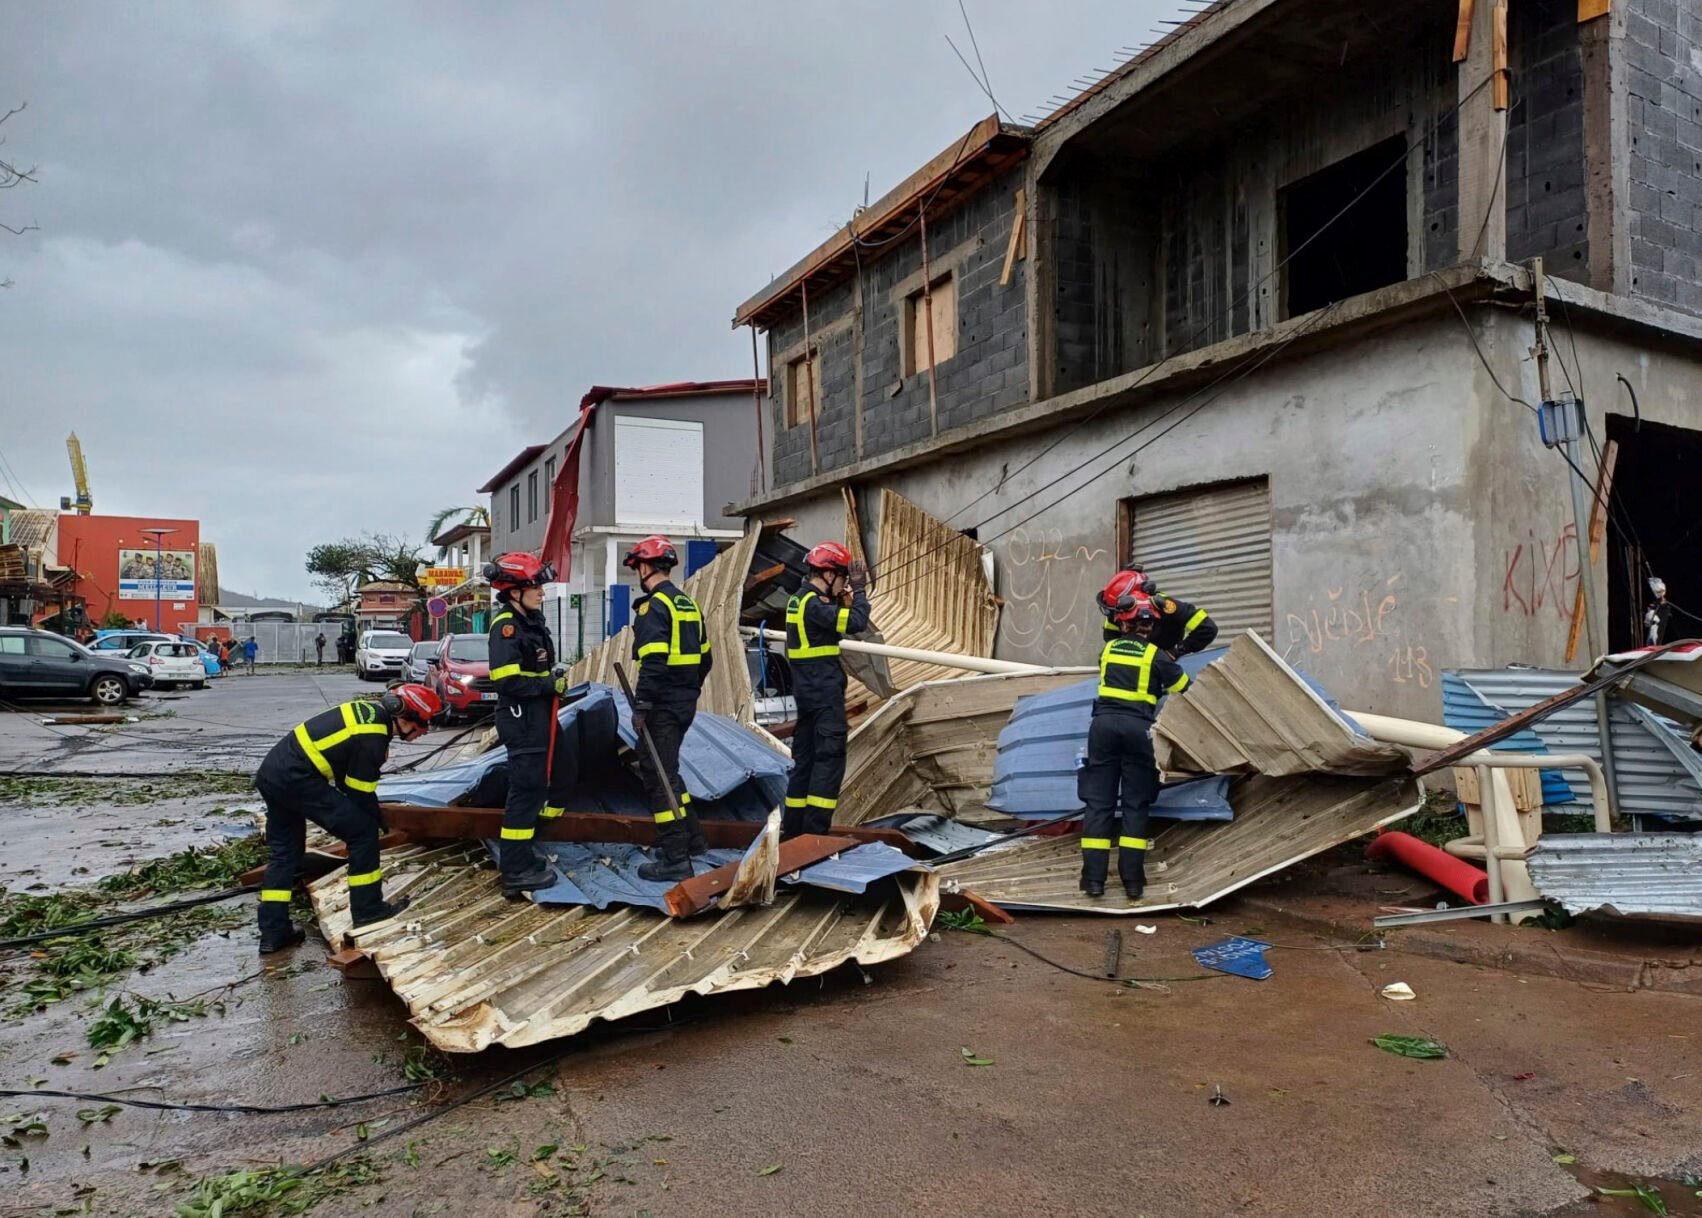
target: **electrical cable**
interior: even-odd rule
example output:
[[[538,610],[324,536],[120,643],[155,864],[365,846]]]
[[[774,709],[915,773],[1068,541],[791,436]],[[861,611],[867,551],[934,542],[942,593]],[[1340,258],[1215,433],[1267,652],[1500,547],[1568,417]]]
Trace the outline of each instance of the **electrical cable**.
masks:
[[[170,915],[200,906],[227,901],[259,890],[260,884],[240,886],[171,903],[85,921],[70,923],[60,927],[0,941],[0,950],[9,950],[56,939],[72,937],[94,931]]]
[[[410,1083],[383,1090],[357,1095],[321,1098],[317,1101],[278,1105],[256,1105],[236,1102],[222,1103],[203,1103],[143,1100],[107,1093],[87,1093],[41,1089],[18,1089],[0,1088],[0,1097],[41,1097],[76,1100],[94,1103],[107,1103],[130,1107],[161,1111],[230,1113],[264,1115],[283,1114],[342,1107],[411,1093],[426,1087],[427,1083]]]
[[[1102,974],[1079,969],[1056,960],[1020,941],[990,929],[982,930],[978,929],[959,932],[994,939],[1010,945],[1063,972],[1089,980],[1122,986],[1139,988],[1148,984],[1166,984],[1176,982],[1217,980],[1229,976],[1222,973],[1214,973],[1169,977],[1108,977]]]

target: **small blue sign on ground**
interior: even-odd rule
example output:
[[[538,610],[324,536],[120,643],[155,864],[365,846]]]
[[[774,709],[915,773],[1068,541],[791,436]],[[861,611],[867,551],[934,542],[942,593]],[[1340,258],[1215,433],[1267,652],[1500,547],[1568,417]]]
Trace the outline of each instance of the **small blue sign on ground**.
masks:
[[[1271,976],[1273,970],[1262,954],[1271,944],[1238,936],[1233,936],[1220,942],[1193,949],[1192,954],[1201,966],[1226,973],[1261,981]]]

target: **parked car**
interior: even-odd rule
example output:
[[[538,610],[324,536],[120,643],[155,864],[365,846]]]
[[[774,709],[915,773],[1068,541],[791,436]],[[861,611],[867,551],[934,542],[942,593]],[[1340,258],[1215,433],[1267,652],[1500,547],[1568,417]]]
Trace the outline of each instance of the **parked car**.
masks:
[[[415,642],[406,635],[393,631],[372,630],[359,635],[355,660],[356,675],[362,680],[380,680],[401,675]]]
[[[428,683],[445,702],[445,719],[469,718],[494,709],[497,699],[496,687],[489,677],[488,636],[481,634],[451,634],[444,639],[431,667]]]
[[[416,682],[424,684],[429,682],[430,667],[429,660],[436,656],[442,645],[442,640],[428,640],[416,643],[411,648],[403,669],[403,679],[410,682]]]
[[[218,677],[224,672],[223,666],[217,655],[209,645],[197,639],[184,637],[184,641],[197,648],[203,668],[204,674],[208,677]]]
[[[194,644],[178,640],[152,640],[137,644],[127,654],[131,660],[146,664],[152,675],[154,687],[162,689],[188,686],[199,689],[206,689],[206,673],[199,648]]]
[[[93,640],[87,647],[100,654],[125,655],[139,643],[150,641],[175,641],[172,635],[162,632],[130,628],[132,629],[105,629],[97,631]]]
[[[103,706],[117,706],[149,687],[152,678],[147,665],[110,652],[98,653],[61,636],[30,628],[0,627],[0,699],[88,697]]]

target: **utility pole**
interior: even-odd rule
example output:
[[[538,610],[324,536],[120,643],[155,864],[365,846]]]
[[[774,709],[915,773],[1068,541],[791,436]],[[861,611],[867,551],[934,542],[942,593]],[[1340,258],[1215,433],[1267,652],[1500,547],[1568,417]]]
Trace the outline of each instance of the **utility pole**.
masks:
[[[1588,537],[1589,512],[1582,456],[1585,402],[1571,395],[1556,403],[1551,392],[1545,274],[1543,258],[1534,257],[1531,264],[1535,305],[1535,354],[1541,399],[1539,414],[1545,446],[1558,447],[1570,462],[1565,475],[1571,494],[1579,577],[1583,591],[1585,612],[1584,633],[1592,660],[1605,654],[1605,623],[1595,589]],[[1599,744],[1611,813],[1617,812],[1617,784],[1607,692],[1603,690],[1594,694]]]

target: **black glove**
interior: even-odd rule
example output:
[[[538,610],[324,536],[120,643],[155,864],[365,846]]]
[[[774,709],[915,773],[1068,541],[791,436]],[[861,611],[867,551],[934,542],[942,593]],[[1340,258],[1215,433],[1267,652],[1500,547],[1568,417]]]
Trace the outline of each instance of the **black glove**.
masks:
[[[868,583],[868,575],[865,565],[859,560],[853,559],[848,569],[848,585],[852,592],[862,592]]]
[[[635,709],[632,719],[635,736],[642,740],[647,720],[647,713],[650,708],[649,704],[639,703]]]

